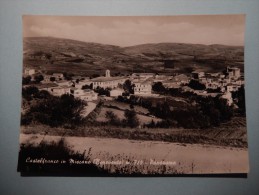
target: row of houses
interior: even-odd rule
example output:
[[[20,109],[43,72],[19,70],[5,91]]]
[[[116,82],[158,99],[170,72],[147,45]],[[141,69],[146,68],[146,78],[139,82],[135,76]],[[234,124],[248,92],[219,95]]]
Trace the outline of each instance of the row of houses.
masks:
[[[110,70],[106,70],[105,76],[103,76],[91,79],[87,77],[83,77],[79,76],[72,77],[72,80],[65,80],[63,73],[55,73],[51,75],[44,75],[44,79],[40,88],[48,91],[52,94],[58,96],[65,94],[72,94],[76,97],[86,101],[92,101],[97,100],[97,96],[98,94],[93,91],[98,88],[110,89],[110,97],[117,97],[125,92],[121,87],[125,82],[126,80],[130,80],[133,85],[134,83],[134,88],[133,90],[135,95],[148,96],[152,95],[152,85],[157,82],[161,82],[165,88],[180,88],[184,90],[184,86],[186,86],[190,81],[192,79],[196,80],[205,85],[207,89],[221,89],[222,98],[228,99],[229,104],[232,104],[233,101],[231,96],[231,92],[236,91],[244,84],[244,80],[240,73],[240,69],[236,68],[232,68],[228,67],[225,73],[212,73],[196,72],[192,72],[191,77],[184,74],[174,75],[176,76],[166,75],[157,75],[153,73],[134,73],[130,76],[118,77],[120,76],[112,77],[110,73]],[[26,75],[31,75],[35,74],[35,70],[30,70],[26,69],[24,73]],[[214,95],[211,93],[209,93],[192,90],[199,95]],[[83,86],[91,86],[90,89],[84,89]]]

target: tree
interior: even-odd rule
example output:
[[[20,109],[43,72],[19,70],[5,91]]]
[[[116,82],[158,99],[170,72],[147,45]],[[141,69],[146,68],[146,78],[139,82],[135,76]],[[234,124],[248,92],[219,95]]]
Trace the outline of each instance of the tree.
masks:
[[[82,88],[83,89],[92,89],[92,84],[88,85],[86,84],[87,85],[83,85]]]
[[[125,118],[125,124],[130,127],[133,128],[139,126],[140,123],[136,113],[135,110],[127,110],[129,109],[125,110],[124,114]]]
[[[120,125],[120,121],[118,117],[116,116],[118,115],[113,114],[115,113],[111,111],[107,111],[105,114],[106,119],[107,119],[109,124],[112,125]]]
[[[245,92],[244,85],[242,85],[238,90],[238,91],[233,93],[233,98],[237,100],[237,105],[239,109],[238,109],[240,114],[245,116],[246,114],[245,98]]]
[[[134,86],[131,82],[130,80],[126,80],[123,85],[123,89],[127,92],[131,94],[135,93],[134,92]]]
[[[76,126],[76,125],[80,125],[83,121],[81,114],[82,111],[87,104],[81,100],[77,99],[76,99],[71,95],[63,95],[60,97],[56,97],[52,96],[48,97],[50,98],[44,99],[37,104],[31,107],[29,111],[27,112],[23,118],[23,120],[28,119],[32,119],[33,121],[48,125],[52,127],[56,127],[61,126],[72,128]]]
[[[100,87],[98,87],[94,90],[97,94],[98,93],[99,96],[103,95],[108,96],[110,95],[110,89],[109,88],[105,89]]]
[[[36,96],[37,93],[39,93],[39,91],[37,87],[33,86],[28,86],[30,87],[23,87],[22,90],[22,97],[26,99],[26,100],[30,100],[35,96]]]
[[[191,80],[188,86],[193,89],[196,90],[205,90],[206,88],[206,86],[198,81],[196,80]]]
[[[117,101],[122,102],[124,102],[124,100],[123,96],[120,95],[117,97]]]
[[[72,80],[72,78],[74,75],[75,74],[71,73],[64,72],[63,74],[65,79],[68,80]]]
[[[40,83],[44,78],[43,75],[36,75],[34,78],[34,79],[36,83]]]
[[[52,56],[52,54],[50,53],[46,53],[45,55],[48,60],[50,60]]]
[[[50,81],[53,82],[57,79],[54,77],[50,77]]]
[[[31,76],[26,76],[28,77],[23,77],[22,80],[22,84],[25,85],[29,84],[31,81]]]
[[[152,118],[151,123],[150,121],[147,125],[146,123],[146,127],[151,128],[155,128],[156,126],[156,125],[153,119]]]
[[[164,93],[166,90],[162,83],[163,82],[157,82],[152,86],[152,90],[159,93]]]

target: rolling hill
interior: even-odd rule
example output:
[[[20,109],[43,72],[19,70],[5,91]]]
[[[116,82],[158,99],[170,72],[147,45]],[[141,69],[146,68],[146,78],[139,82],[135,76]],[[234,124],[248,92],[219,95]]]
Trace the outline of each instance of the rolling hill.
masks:
[[[138,45],[127,47],[123,47],[87,42],[83,42],[74,40],[48,37],[32,37],[23,39],[23,44],[24,49],[23,53],[24,57],[23,62],[25,67],[33,67],[48,72],[69,72],[74,74],[90,76],[94,74],[103,74],[105,69],[111,69],[113,74],[128,74],[132,72],[154,72],[158,73],[189,72],[196,70],[215,72],[224,70],[226,66],[239,66],[243,71],[244,61],[244,47],[240,46],[210,45],[174,43],[154,43]],[[165,66],[165,61],[170,61],[171,67]]]

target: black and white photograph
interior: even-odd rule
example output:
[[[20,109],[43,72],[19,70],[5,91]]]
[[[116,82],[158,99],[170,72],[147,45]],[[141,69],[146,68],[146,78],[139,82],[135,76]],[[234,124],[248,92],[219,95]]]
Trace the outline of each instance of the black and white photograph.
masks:
[[[77,16],[23,15],[23,60],[22,87],[19,158],[17,171],[25,175],[69,175],[92,176],[160,176],[222,174],[247,174],[249,169],[248,142],[247,138],[244,73],[245,69],[244,53],[245,43],[245,14],[233,14],[231,15],[190,15],[168,16]]]

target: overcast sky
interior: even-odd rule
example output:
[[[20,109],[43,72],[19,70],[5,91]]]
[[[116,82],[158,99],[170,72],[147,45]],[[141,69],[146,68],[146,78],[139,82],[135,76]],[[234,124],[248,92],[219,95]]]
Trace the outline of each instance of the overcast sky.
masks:
[[[234,45],[244,45],[245,15],[203,15],[199,16],[132,16],[123,17],[101,16],[95,16],[91,17],[87,16],[23,16],[23,37],[39,37],[46,36],[73,39],[88,42],[94,42],[122,46],[130,46],[139,44],[150,43],[170,42],[181,43],[217,44]]]

